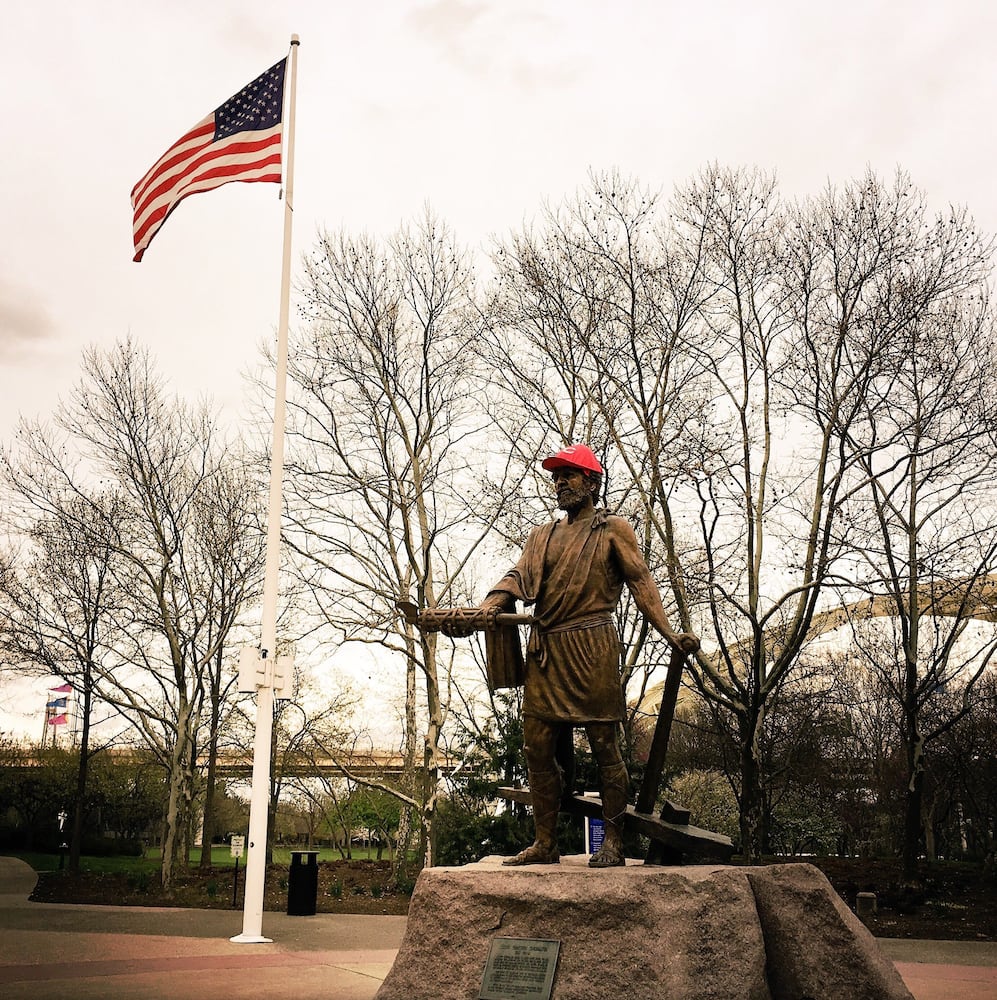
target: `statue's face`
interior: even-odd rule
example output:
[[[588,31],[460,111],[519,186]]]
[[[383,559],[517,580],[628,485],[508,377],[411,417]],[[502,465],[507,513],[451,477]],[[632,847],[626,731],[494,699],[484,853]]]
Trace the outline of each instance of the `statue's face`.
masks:
[[[579,470],[568,468],[562,468],[554,471],[552,476],[557,498],[557,504],[560,509],[570,513],[581,508],[592,498],[592,481]]]

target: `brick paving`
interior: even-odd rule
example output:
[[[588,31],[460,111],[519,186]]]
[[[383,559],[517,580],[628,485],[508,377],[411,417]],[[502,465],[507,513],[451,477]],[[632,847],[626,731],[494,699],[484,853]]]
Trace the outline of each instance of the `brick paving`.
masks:
[[[323,914],[304,918],[265,912],[263,930],[273,944],[234,944],[228,939],[242,931],[241,911],[37,904],[27,902],[36,877],[29,867],[16,859],[0,857],[0,996],[5,1000],[161,1000],[371,1000],[390,968],[404,933],[406,917]],[[917,1000],[997,1000],[997,942],[948,942],[884,939],[879,942]]]

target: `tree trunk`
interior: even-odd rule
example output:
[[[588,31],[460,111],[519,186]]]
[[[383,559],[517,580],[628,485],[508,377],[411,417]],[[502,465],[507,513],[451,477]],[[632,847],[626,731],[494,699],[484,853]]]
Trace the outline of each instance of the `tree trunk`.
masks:
[[[189,871],[191,855],[196,837],[194,799],[194,754],[192,749],[190,759],[184,769],[184,779],[182,787],[182,820],[180,828],[182,832],[182,839],[181,848],[176,859],[176,870],[185,873]]]
[[[212,846],[215,828],[216,773],[217,769],[218,739],[217,721],[213,709],[211,731],[209,736],[207,770],[205,780],[205,787],[201,849],[199,863],[199,868],[203,870],[211,867],[212,861]]]
[[[189,728],[190,716],[189,710],[182,709],[178,714],[176,740],[170,762],[169,793],[162,852],[161,880],[163,888],[168,892],[172,889],[179,853],[184,843],[183,828],[186,800],[190,799],[186,787],[188,770],[186,764],[190,742]]]
[[[754,864],[760,863],[765,843],[765,814],[762,784],[762,770],[756,735],[761,720],[754,725],[744,722],[741,726],[740,771],[741,788],[740,803],[740,828],[742,853],[748,862]]]
[[[422,854],[424,867],[434,867],[437,854],[435,817],[439,776],[440,737],[442,730],[442,714],[436,670],[435,645],[428,645],[429,651],[427,658],[427,697],[429,716],[423,758],[421,798],[422,806]]]
[[[84,681],[83,690],[82,723],[76,786],[69,849],[69,872],[79,873],[83,829],[86,804],[86,793],[88,776],[90,715],[92,695],[89,675]]]
[[[923,806],[922,821],[925,849],[925,857],[928,862],[933,862],[937,860],[937,846],[935,832],[936,799],[932,796],[925,797],[922,789],[922,802]]]
[[[181,791],[180,786],[182,778],[180,773],[174,762],[170,772],[168,802],[166,815],[164,819],[164,829],[161,868],[161,882],[164,890],[168,892],[172,889],[174,874],[174,865],[180,837],[178,828],[179,822]]]
[[[915,726],[908,737],[908,784],[906,789],[902,852],[902,870],[904,879],[911,882],[917,880],[922,826],[922,807],[924,778],[923,761],[923,742]]]
[[[403,753],[404,753],[403,773],[401,777],[402,791],[407,795],[412,795],[416,789],[417,734],[416,697],[416,666],[414,656],[408,656],[406,672],[405,720]],[[395,855],[392,868],[392,881],[396,886],[408,880],[409,853],[412,843],[415,810],[403,803],[401,804],[398,833],[398,849]]]
[[[204,809],[201,852],[198,866],[203,870],[210,867],[212,862],[212,844],[215,833],[216,791],[216,778],[222,695],[221,690],[221,679],[223,667],[224,644],[219,643],[214,659],[214,667],[209,678],[210,708],[207,767],[205,781]]]
[[[422,784],[422,800],[424,804],[421,814],[421,831],[420,842],[423,867],[429,868],[434,866],[437,854],[435,817],[436,811],[436,786],[439,779],[439,769],[435,766],[427,765],[424,770]]]

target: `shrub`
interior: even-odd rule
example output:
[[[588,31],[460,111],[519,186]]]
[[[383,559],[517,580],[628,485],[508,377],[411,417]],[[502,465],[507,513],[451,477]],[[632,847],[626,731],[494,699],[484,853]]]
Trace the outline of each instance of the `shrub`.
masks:
[[[437,834],[438,838],[438,863],[442,865],[460,865],[475,862],[488,855],[509,855],[517,853],[532,841],[532,819],[520,819],[512,809],[496,816],[471,812],[448,802],[441,807],[438,814]]]
[[[127,884],[135,893],[147,894],[151,886],[152,874],[144,871],[130,873],[127,877]]]

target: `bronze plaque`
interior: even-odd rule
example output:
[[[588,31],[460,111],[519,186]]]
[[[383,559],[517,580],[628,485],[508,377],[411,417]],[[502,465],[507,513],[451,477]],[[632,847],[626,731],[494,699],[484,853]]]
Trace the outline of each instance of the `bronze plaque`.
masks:
[[[508,938],[498,937],[492,939],[479,994],[479,1000],[550,1000],[552,987],[559,953],[560,942],[555,940]]]

